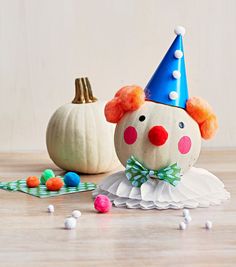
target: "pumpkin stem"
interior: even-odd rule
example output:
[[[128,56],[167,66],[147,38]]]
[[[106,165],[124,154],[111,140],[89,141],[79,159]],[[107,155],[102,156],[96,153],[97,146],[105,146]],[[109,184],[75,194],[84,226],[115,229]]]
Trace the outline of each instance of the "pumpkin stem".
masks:
[[[77,78],[75,81],[75,97],[72,102],[73,103],[75,104],[90,103],[97,101],[97,98],[93,96],[93,94],[90,83],[87,77],[83,78]]]

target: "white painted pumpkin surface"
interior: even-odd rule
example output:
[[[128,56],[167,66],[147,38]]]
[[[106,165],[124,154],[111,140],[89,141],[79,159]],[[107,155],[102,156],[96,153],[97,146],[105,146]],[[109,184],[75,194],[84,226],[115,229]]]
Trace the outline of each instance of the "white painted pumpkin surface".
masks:
[[[174,163],[177,163],[181,168],[182,173],[185,173],[197,160],[200,152],[201,144],[201,137],[198,124],[188,115],[186,111],[182,109],[148,101],[145,101],[145,104],[140,107],[137,111],[127,112],[118,124],[117,123],[115,134],[115,145],[117,154],[120,161],[125,166],[128,158],[132,155],[135,157],[148,168],[157,170]],[[153,145],[148,138],[148,133],[153,126],[162,126],[168,134],[168,138],[164,144],[159,146]],[[125,139],[125,133],[129,132],[130,127],[132,131],[128,135],[129,143]],[[146,116],[142,117],[142,121],[140,121],[141,116]]]
[[[106,172],[111,170],[118,166],[118,162],[115,151],[113,138],[114,136],[114,126],[106,121],[104,114],[104,110],[105,102],[97,101],[92,103],[76,104],[71,103],[61,106],[53,115],[48,125],[46,138],[49,155],[56,165],[65,170],[75,171],[79,172],[92,174]]]

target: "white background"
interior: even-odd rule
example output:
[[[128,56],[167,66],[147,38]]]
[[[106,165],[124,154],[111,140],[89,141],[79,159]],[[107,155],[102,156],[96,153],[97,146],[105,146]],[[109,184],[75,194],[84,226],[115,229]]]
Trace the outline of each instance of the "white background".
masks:
[[[138,84],[144,87],[174,39],[173,28],[179,24],[185,26],[187,32],[184,38],[185,55],[190,95],[198,95],[208,100],[214,108],[219,118],[221,128],[213,141],[204,142],[204,146],[219,147],[231,147],[236,146],[236,40],[236,1],[232,0],[152,0],[101,0],[97,1],[61,0],[0,0],[0,123],[1,127],[0,138],[0,151],[35,150],[45,150],[45,133],[48,120],[56,108],[63,104],[71,101],[74,96],[74,78],[84,76],[89,77],[96,96],[102,99],[110,99],[121,86],[129,84]]]

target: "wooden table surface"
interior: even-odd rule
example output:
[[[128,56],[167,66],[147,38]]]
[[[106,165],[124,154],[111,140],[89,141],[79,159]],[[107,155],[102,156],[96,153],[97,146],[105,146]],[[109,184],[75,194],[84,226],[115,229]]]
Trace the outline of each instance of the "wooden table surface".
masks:
[[[108,214],[99,214],[94,211],[91,192],[78,193],[45,199],[40,199],[23,193],[0,190],[0,266],[94,266],[196,266],[223,266],[227,267],[236,266],[236,150],[222,150],[218,151],[206,151],[202,153],[197,165],[208,169],[222,179],[231,195],[231,199],[222,205],[208,208],[191,209],[192,223],[186,231],[177,230],[179,222],[183,219],[181,210],[167,210],[163,211],[153,210],[134,210],[114,208]],[[46,153],[0,153],[0,173],[1,181],[7,181],[19,178],[25,178],[29,175],[39,175],[45,168],[53,168],[58,175],[61,171],[51,162]],[[70,215],[73,209],[79,209],[82,213],[75,230],[63,230],[65,216]],[[83,176],[82,181],[100,182],[107,174]],[[210,230],[204,229],[205,220],[211,220],[214,227]],[[47,214],[47,207],[50,203],[55,206],[55,214]]]

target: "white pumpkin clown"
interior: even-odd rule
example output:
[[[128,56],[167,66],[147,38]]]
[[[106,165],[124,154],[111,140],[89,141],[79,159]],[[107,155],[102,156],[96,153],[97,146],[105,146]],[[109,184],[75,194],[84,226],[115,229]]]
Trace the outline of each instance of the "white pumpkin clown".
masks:
[[[98,194],[104,194],[108,196],[115,206],[120,207],[150,209],[184,208],[207,207],[214,204],[218,204],[229,197],[229,193],[225,190],[222,182],[215,176],[206,170],[193,167],[199,155],[201,146],[201,138],[208,139],[213,136],[218,126],[217,119],[210,106],[205,100],[196,97],[188,98],[188,92],[182,38],[185,31],[183,27],[179,26],[174,30],[177,36],[149,82],[144,90],[138,86],[127,86],[120,89],[112,100],[108,102],[105,108],[106,119],[110,122],[117,123],[115,134],[115,145],[117,156],[126,169],[120,172],[113,174],[105,179],[94,192],[94,197]]]

